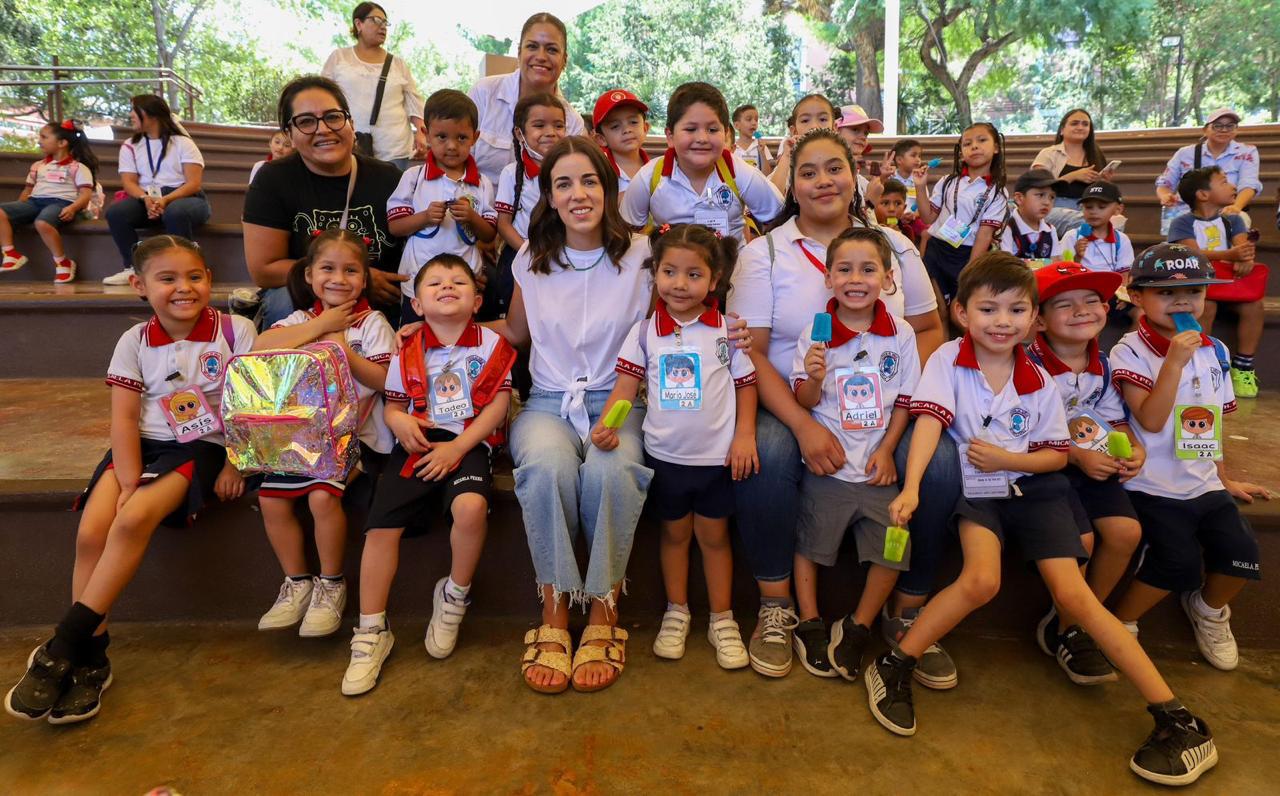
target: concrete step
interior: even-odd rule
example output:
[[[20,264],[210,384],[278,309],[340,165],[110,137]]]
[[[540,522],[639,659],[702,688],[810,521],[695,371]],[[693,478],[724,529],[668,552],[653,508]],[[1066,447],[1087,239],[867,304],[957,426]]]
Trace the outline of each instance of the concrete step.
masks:
[[[203,181],[203,188],[212,210],[211,223],[232,223],[239,222],[243,212],[244,196],[247,189],[247,178],[242,181],[233,183]],[[8,176],[0,178],[0,195],[12,195],[16,197],[24,187],[24,178]],[[123,187],[118,177],[114,178],[107,177],[100,180],[106,194],[108,206],[114,200],[114,194]]]
[[[266,158],[265,151],[261,156],[245,165],[242,158],[221,159],[217,158],[206,158],[203,179],[208,182],[231,183],[242,181],[247,185],[249,172],[253,163]],[[31,164],[43,157],[38,152],[29,153],[0,153],[0,177],[13,177],[25,179]],[[99,157],[98,180],[119,180],[117,151],[109,155]]]

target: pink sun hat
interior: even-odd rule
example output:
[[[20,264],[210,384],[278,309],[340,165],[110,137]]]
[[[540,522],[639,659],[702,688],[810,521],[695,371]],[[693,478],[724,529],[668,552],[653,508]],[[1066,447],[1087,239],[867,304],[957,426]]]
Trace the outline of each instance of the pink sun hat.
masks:
[[[884,131],[884,124],[878,119],[870,118],[860,105],[854,104],[840,107],[840,118],[836,126],[837,128],[854,127],[865,125],[869,126],[869,132],[878,134]]]

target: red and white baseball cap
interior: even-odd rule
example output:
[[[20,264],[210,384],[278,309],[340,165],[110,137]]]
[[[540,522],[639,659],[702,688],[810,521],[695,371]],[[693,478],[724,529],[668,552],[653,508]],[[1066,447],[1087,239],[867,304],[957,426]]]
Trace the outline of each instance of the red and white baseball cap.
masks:
[[[603,93],[596,101],[592,116],[593,127],[598,127],[609,113],[620,106],[631,106],[636,108],[641,112],[647,114],[649,109],[634,93],[623,89],[613,89]]]
[[[1092,290],[1100,295],[1104,301],[1109,301],[1123,282],[1123,277],[1120,273],[1107,271],[1093,271],[1076,262],[1055,262],[1035,270],[1040,304],[1042,304],[1060,293],[1078,289]]]
[[[884,126],[881,120],[870,118],[860,105],[854,104],[840,107],[840,118],[836,125],[837,128],[854,127],[865,125],[869,126],[869,132],[878,134],[884,132]]]

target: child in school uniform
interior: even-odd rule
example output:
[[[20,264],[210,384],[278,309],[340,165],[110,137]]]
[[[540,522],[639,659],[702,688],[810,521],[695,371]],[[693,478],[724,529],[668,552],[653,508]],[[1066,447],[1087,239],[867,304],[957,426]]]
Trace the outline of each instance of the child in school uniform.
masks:
[[[701,224],[723,236],[744,240],[744,210],[762,225],[773,219],[782,209],[783,197],[762,173],[725,149],[725,131],[730,128],[730,117],[727,105],[719,90],[707,83],[691,82],[679,86],[668,101],[666,134],[669,147],[664,155],[648,163],[635,174],[621,203],[622,217],[634,228],[643,228],[651,221],[656,225],[686,223]]]
[[[407,169],[387,203],[388,228],[393,235],[407,238],[398,272],[408,278],[401,285],[403,295],[401,314],[402,324],[419,319],[412,309],[414,280],[422,265],[437,254],[448,253],[462,257],[478,274],[484,264],[478,244],[491,242],[497,236],[494,186],[479,171],[471,152],[477,136],[479,111],[468,95],[450,88],[434,92],[427,100],[424,111],[429,151],[425,164]]]
[[[1212,260],[1217,278],[1232,281],[1241,280],[1256,288],[1258,299],[1232,302],[1238,316],[1236,352],[1232,355],[1230,376],[1236,398],[1256,398],[1259,390],[1254,361],[1264,331],[1265,313],[1262,296],[1269,273],[1267,267],[1255,262],[1256,247],[1240,214],[1223,214],[1222,210],[1236,200],[1236,190],[1218,166],[1189,171],[1178,181],[1179,196],[1193,211],[1172,220],[1168,235],[1169,242],[1176,242],[1202,253]],[[1207,296],[1204,314],[1199,319],[1202,326],[1211,333],[1219,301]]]
[[[591,436],[596,447],[607,452],[620,445],[617,429],[606,427],[603,419],[618,400],[636,401],[641,383],[647,383],[648,408],[643,426],[646,465],[654,471],[648,496],[662,523],[661,563],[668,604],[653,646],[654,654],[665,659],[682,659],[691,622],[688,600],[689,545],[696,536],[702,555],[710,605],[708,637],[722,669],[740,669],[749,665],[748,653],[731,610],[732,560],[728,522],[735,506],[733,483],[760,471],[755,442],[756,407],[755,369],[749,357],[728,342],[727,322],[712,294],[720,280],[727,280],[737,257],[737,243],[695,223],[660,227],[651,234],[648,267],[653,273],[658,301],[654,313],[634,326],[618,353],[617,380]]]
[[[414,279],[416,313],[426,320],[393,358],[387,372],[385,417],[397,441],[378,486],[367,521],[361,565],[360,618],[352,639],[350,661],[340,686],[343,695],[356,696],[373,689],[395,641],[385,614],[390,590],[398,565],[400,539],[424,533],[440,513],[448,512],[453,522],[450,537],[452,556],[449,573],[434,584],[432,613],[423,644],[432,658],[445,658],[454,651],[486,534],[491,480],[491,448],[501,440],[510,400],[510,372],[516,353],[498,334],[474,322],[482,300],[471,264],[453,254],[439,254],[426,263]]]
[[[1053,227],[1044,221],[1053,208],[1056,196],[1054,186],[1058,179],[1045,169],[1032,169],[1021,175],[1014,184],[1013,199],[1016,209],[1009,214],[1007,221],[1000,234],[1000,248],[1026,261],[1041,265],[1060,257],[1062,246]]]
[[[813,675],[857,681],[871,636],[870,628],[891,594],[900,573],[910,566],[909,542],[898,548],[900,529],[892,529],[887,507],[898,494],[894,452],[908,424],[911,395],[921,370],[912,326],[889,313],[879,296],[896,291],[892,278],[893,252],[885,235],[875,228],[850,228],[833,240],[826,254],[826,284],[833,294],[826,307],[831,327],[830,342],[815,341],[811,324],[798,340],[790,374],[797,401],[838,438],[846,454],[845,465],[831,476],[817,476],[806,470],[801,485],[801,507],[797,530],[794,579],[801,623],[794,638],[802,665]],[[859,562],[869,564],[867,580],[855,610],[832,625],[826,647],[808,650],[806,641],[828,637],[817,606],[817,567],[834,567],[842,539],[849,533],[855,538]]]
[[[864,670],[869,708],[875,720],[895,735],[910,736],[917,730],[910,684],[916,660],[930,645],[997,594],[1000,582],[1002,547],[1015,538],[1025,559],[1035,563],[1058,607],[1095,640],[1103,652],[1142,694],[1157,726],[1130,760],[1130,768],[1143,778],[1164,784],[1190,784],[1218,761],[1210,729],[1178,701],[1138,643],[1092,594],[1078,568],[1085,555],[1079,521],[1071,510],[1069,482],[1058,471],[1067,464],[1068,433],[1062,400],[1046,372],[1031,360],[1021,345],[1031,332],[1038,302],[1036,276],[1023,262],[1005,252],[992,252],[979,259],[961,273],[955,302],[965,336],[940,346],[926,365],[913,396],[912,413],[917,415],[902,492],[889,507],[892,522],[905,527],[919,504],[921,476],[944,430],[958,442],[963,491],[954,513],[965,560],[959,578],[930,601],[897,644]]]
[[[792,151],[799,139],[811,130],[820,127],[834,129],[840,114],[830,100],[822,94],[809,94],[799,99],[795,104],[787,120],[788,135],[779,146],[776,159],[773,164],[773,169],[769,174],[769,180],[784,196],[789,188],[788,181],[791,171],[791,161]]]
[[[269,143],[269,155],[263,160],[255,162],[251,169],[249,180],[250,184],[259,170],[268,162],[288,156],[294,151],[291,139],[288,132],[282,131],[276,131],[272,136]]]
[[[733,127],[737,134],[733,140],[734,154],[767,174],[769,170],[766,165],[770,158],[768,148],[761,139],[754,138],[759,126],[759,111],[754,105],[745,104],[736,108],[732,114]]]
[[[1178,244],[1161,244],[1145,250],[1130,273],[1129,294],[1143,314],[1137,331],[1126,334],[1111,352],[1112,371],[1131,415],[1133,430],[1148,452],[1144,469],[1125,484],[1142,525],[1143,554],[1134,580],[1117,605],[1116,614],[1136,636],[1138,620],[1171,592],[1178,592],[1204,658],[1217,669],[1230,670],[1237,667],[1239,654],[1230,626],[1230,603],[1250,580],[1260,579],[1259,547],[1251,527],[1238,511],[1235,501],[1271,497],[1265,488],[1228,478],[1224,455],[1224,417],[1236,410],[1226,346],[1185,322],[1202,313],[1207,286],[1223,282],[1215,277],[1212,264],[1199,252]]]
[[[209,306],[211,274],[197,245],[186,239],[163,234],[149,239],[133,250],[133,290],[151,306],[154,316],[126,330],[117,344],[107,373],[112,405],[111,448],[96,469],[77,505],[82,512],[77,537],[70,606],[52,635],[29,656],[26,674],[4,697],[5,711],[18,718],[64,724],[88,720],[99,712],[102,692],[113,682],[108,657],[107,615],[135,574],[158,524],[186,528],[206,502],[237,499],[244,491],[242,475],[227,461],[219,410],[226,364],[232,356],[251,350],[256,332],[249,318],[222,314]]]
[[[1115,184],[1107,181],[1097,181],[1086,187],[1081,198],[1080,207],[1085,222],[1078,228],[1067,232],[1061,239],[1061,250],[1074,252],[1075,260],[1091,270],[1125,273],[1133,266],[1134,252],[1130,239],[1114,222],[1123,210],[1121,193]]]
[[[1083,540],[1091,555],[1086,574],[1087,584],[1100,602],[1104,602],[1124,574],[1141,536],[1141,527],[1122,483],[1140,472],[1147,453],[1130,427],[1127,413],[1118,388],[1113,384],[1108,356],[1099,349],[1098,336],[1107,324],[1108,304],[1124,278],[1118,273],[1091,271],[1075,262],[1056,262],[1036,270],[1040,309],[1036,324],[1038,332],[1028,351],[1032,359],[1048,373],[1062,400],[1071,444],[1064,473],[1072,489],[1071,502],[1078,519],[1089,529]],[[1090,636],[1068,618],[1060,618],[1055,606],[1038,624],[1036,638],[1041,650],[1055,659],[1071,681],[1084,686],[1116,680],[1115,673]],[[1109,450],[1108,434],[1114,430],[1128,436],[1132,454],[1122,459]]]
[[[620,197],[625,192],[633,177],[650,159],[643,146],[650,129],[647,119],[648,107],[632,92],[622,89],[613,89],[603,93],[596,101],[592,115],[593,133],[616,172]]]
[[[875,212],[877,221],[880,225],[896,229],[906,237],[914,244],[918,246],[918,239],[911,224],[905,219],[912,214],[907,211],[907,187],[895,178],[884,182],[879,198],[874,203]]]

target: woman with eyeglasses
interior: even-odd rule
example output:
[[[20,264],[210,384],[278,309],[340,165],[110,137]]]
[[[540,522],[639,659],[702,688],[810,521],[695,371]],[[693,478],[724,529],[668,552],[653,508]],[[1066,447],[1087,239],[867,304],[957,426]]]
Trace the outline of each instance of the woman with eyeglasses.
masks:
[[[517,55],[519,63],[517,70],[509,74],[484,77],[477,81],[468,93],[479,110],[479,131],[472,152],[480,171],[496,186],[504,166],[515,162],[514,109],[520,99],[533,94],[548,93],[560,98],[565,111],[566,136],[584,135],[585,128],[582,117],[560,94],[558,82],[567,63],[567,33],[564,23],[551,13],[536,13],[526,20],[521,30]]]
[[[127,285],[133,272],[132,256],[139,239],[138,228],[162,225],[167,233],[194,241],[196,228],[209,220],[212,210],[202,188],[204,164],[203,157],[195,143],[175,120],[167,103],[159,96],[146,94],[132,97],[130,118],[135,134],[121,146],[118,169],[126,197],[108,206],[105,214],[112,237],[123,259],[123,270],[102,280],[105,285]]]
[[[1184,174],[1194,169],[1216,166],[1221,168],[1227,179],[1237,190],[1236,201],[1222,210],[1223,215],[1242,214],[1247,228],[1251,224],[1244,210],[1262,187],[1259,177],[1260,162],[1258,148],[1236,141],[1240,116],[1231,108],[1220,108],[1211,113],[1204,127],[1204,136],[1198,143],[1181,147],[1168,162],[1165,170],[1155,182],[1156,192],[1163,207],[1172,209],[1171,217],[1188,213],[1191,209],[1178,197],[1178,184]]]
[[[311,75],[295,79],[283,88],[278,106],[279,127],[289,135],[297,155],[265,163],[246,192],[242,221],[246,261],[253,282],[265,290],[259,312],[260,328],[266,328],[296,310],[284,286],[292,264],[305,253],[314,235],[339,224],[346,210],[346,229],[365,239],[371,258],[370,301],[395,324],[399,315],[402,276],[397,273],[403,241],[390,234],[386,214],[387,201],[398,185],[402,172],[392,164],[354,152],[355,132],[348,102],[341,88],[326,77]]]
[[[356,42],[353,47],[336,49],[325,62],[320,74],[338,83],[348,98],[358,141],[358,151],[395,164],[402,171],[407,169],[410,158],[424,157],[427,148],[425,124],[423,118],[424,99],[405,60],[394,56],[384,48],[389,24],[386,11],[376,3],[362,2],[353,9],[351,32]]]

